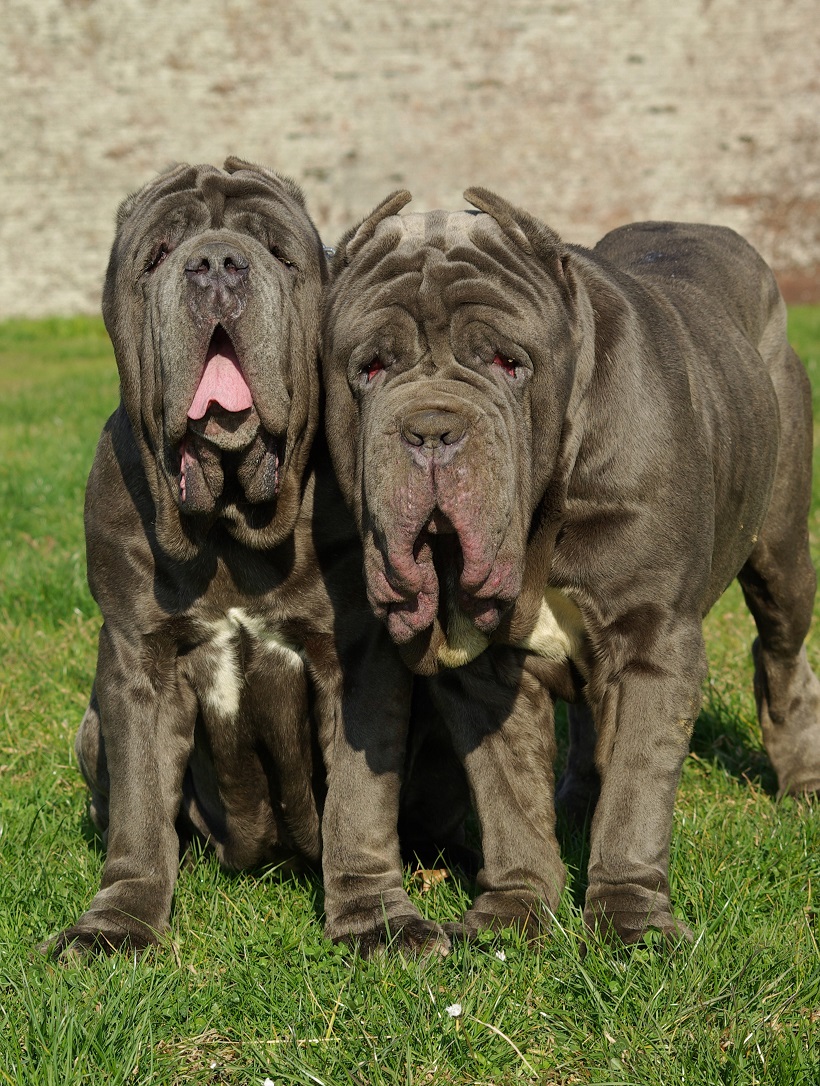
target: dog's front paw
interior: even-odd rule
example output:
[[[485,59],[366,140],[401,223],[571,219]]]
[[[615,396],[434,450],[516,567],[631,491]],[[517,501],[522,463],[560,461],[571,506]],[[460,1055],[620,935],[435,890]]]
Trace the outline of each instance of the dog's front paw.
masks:
[[[445,923],[444,928],[448,935],[457,940],[473,940],[482,932],[491,931],[495,932],[508,928],[513,928],[523,933],[529,940],[533,941],[550,931],[552,914],[546,903],[535,895],[521,891],[490,891],[481,894],[459,922]]]
[[[81,917],[76,924],[65,929],[52,939],[41,944],[38,949],[46,956],[62,960],[81,959],[92,956],[107,956],[121,951],[130,954],[141,954],[149,947],[159,942],[160,933],[134,918],[108,913],[88,912]]]
[[[378,922],[367,930],[340,940],[356,947],[363,958],[370,958],[386,952],[397,951],[406,953],[415,957],[448,956],[451,946],[450,940],[442,926],[416,915],[396,916],[388,921]]]
[[[357,899],[326,920],[325,933],[334,943],[343,943],[358,951],[364,959],[388,951],[400,951],[421,957],[438,955],[446,956],[450,949],[450,940],[441,926],[422,917],[403,890],[394,890]]]
[[[786,796],[816,801],[820,799],[820,771],[811,769],[797,774],[792,778],[787,780],[780,790],[780,797]]]
[[[673,947],[684,942],[693,942],[694,936],[690,928],[673,915],[668,896],[659,892],[654,894],[640,886],[626,887],[605,887],[588,890],[584,914],[585,925],[591,930],[597,930],[604,940],[610,942],[618,940],[628,946],[643,941],[648,931],[660,931],[666,946]]]

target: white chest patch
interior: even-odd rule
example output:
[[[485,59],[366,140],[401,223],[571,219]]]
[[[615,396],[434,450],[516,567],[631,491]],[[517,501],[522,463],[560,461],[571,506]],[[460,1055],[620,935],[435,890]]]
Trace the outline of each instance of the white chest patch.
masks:
[[[545,592],[536,624],[531,634],[519,643],[519,647],[527,649],[546,659],[558,662],[568,659],[576,659],[580,656],[585,636],[583,617],[577,605],[559,590],[548,588]]]
[[[470,662],[483,652],[490,643],[489,638],[478,630],[462,611],[455,609],[450,609],[447,628],[447,640],[438,650],[437,655],[440,665],[446,668],[455,668]]]
[[[276,628],[271,626],[258,616],[248,614],[241,608],[230,608],[222,618],[208,624],[211,635],[209,646],[213,652],[210,658],[211,671],[205,687],[200,692],[201,699],[210,709],[228,718],[235,717],[239,710],[242,687],[245,681],[240,664],[240,635],[243,630],[261,650],[277,655],[279,659],[295,669],[303,670],[304,663],[297,646],[288,641]]]
[[[551,661],[560,662],[567,659],[580,660],[585,637],[583,617],[577,605],[559,590],[548,588],[545,592],[535,627],[528,637],[517,643],[515,647],[525,649]],[[467,616],[458,609],[450,609],[446,643],[438,651],[438,660],[443,667],[452,668],[461,666],[476,658],[491,643],[489,638],[476,629]]]

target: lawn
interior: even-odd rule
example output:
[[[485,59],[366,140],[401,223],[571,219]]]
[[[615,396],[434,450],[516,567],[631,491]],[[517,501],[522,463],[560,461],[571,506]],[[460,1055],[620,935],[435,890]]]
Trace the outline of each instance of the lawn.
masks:
[[[59,1083],[366,1084],[726,1084],[816,1086],[820,1079],[820,803],[774,799],[775,783],[756,728],[748,648],[754,631],[735,585],[706,622],[711,670],[677,805],[671,871],[674,906],[696,931],[696,943],[670,956],[654,943],[629,953],[587,939],[581,921],[586,843],[584,835],[558,827],[571,878],[551,937],[532,949],[511,932],[428,963],[388,956],[372,962],[352,961],[322,937],[322,895],[319,880],[225,874],[208,855],[192,855],[180,875],[169,941],[137,961],[123,957],[80,964],[56,965],[37,953],[37,944],[76,918],[98,887],[103,857],[92,831],[71,745],[91,688],[99,617],[85,584],[81,499],[97,436],[118,395],[115,367],[101,321],[80,319],[0,324],[0,644],[0,1083],[46,1086]],[[791,335],[815,383],[815,418],[820,410],[820,306],[791,311]],[[408,887],[424,913],[445,920],[462,909],[471,888],[449,878],[427,891],[408,869]],[[812,531],[815,559],[820,558],[820,466],[817,462]],[[818,627],[808,649],[814,668],[820,667]]]

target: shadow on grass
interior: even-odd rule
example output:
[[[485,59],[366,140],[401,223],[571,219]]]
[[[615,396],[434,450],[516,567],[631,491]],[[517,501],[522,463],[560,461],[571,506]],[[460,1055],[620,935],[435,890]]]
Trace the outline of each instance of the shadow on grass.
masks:
[[[705,692],[703,708],[698,718],[690,746],[690,752],[703,762],[712,765],[745,784],[751,784],[773,797],[777,794],[778,787],[776,774],[761,743],[761,738],[756,719],[751,720],[735,699],[724,695],[719,689],[710,685]]]
[[[324,908],[324,899],[320,869],[297,855],[289,856],[278,862],[263,863],[255,867],[241,870],[232,870],[221,865],[210,843],[198,836],[189,837],[180,832],[180,850],[179,877],[183,878],[202,864],[212,865],[222,878],[234,885],[248,879],[258,882],[282,883],[297,882],[305,890],[311,908],[317,919],[322,920]],[[106,855],[106,847],[99,831],[93,822],[86,808],[80,824],[80,832],[88,850],[99,862],[103,863]]]
[[[105,858],[106,849],[101,834],[91,819],[88,808],[88,803],[86,802],[84,811],[80,826],[82,837],[88,849],[97,859],[101,860]]]

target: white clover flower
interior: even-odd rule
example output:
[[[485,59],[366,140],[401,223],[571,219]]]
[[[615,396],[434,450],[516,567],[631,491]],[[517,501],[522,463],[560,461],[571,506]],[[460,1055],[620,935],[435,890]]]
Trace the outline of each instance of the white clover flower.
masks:
[[[506,962],[506,955],[504,950],[500,949],[495,952],[495,956],[498,960],[502,962]]]
[[[458,1018],[462,1015],[463,1011],[462,1004],[456,1003],[451,1005],[446,1008],[446,1012],[450,1017],[454,1018]]]

